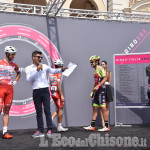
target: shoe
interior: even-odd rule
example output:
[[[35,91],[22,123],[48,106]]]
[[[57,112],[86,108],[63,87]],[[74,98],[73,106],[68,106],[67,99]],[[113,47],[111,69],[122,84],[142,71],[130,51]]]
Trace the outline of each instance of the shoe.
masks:
[[[49,129],[46,135],[47,138],[52,138],[52,131],[50,130]]]
[[[2,138],[5,139],[10,139],[14,136],[11,135],[7,132],[5,132]]]
[[[65,128],[61,126],[60,125],[57,129],[57,131],[60,131],[58,132],[63,131],[67,131],[68,129],[69,128]]]
[[[86,127],[82,127],[86,130],[88,130],[95,131],[95,127],[93,127],[90,125]]]
[[[106,126],[101,129],[98,129],[98,131],[102,132],[106,132],[110,131],[110,127],[107,128]]]
[[[38,131],[36,131],[32,136],[32,138],[44,137],[44,134],[42,132]]]

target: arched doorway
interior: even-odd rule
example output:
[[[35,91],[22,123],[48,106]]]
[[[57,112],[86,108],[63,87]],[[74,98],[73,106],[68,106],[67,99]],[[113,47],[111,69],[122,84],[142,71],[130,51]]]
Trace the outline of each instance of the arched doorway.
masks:
[[[138,2],[131,7],[131,12],[134,12],[143,13],[141,14],[146,13],[150,13],[150,1],[148,0],[144,0],[139,2]]]
[[[38,5],[46,6],[47,3],[46,0],[14,0],[14,3],[20,3],[25,4]]]
[[[103,3],[105,2],[102,0],[67,0],[63,6],[63,8],[68,9],[83,9],[83,11],[86,10],[90,10],[94,11],[92,10],[101,11],[107,11],[107,3]],[[79,14],[75,13],[72,13],[70,16],[86,17],[87,17],[98,18],[94,16],[95,17],[93,17],[92,13],[91,15],[84,14],[86,15],[82,14],[81,16],[79,12]],[[80,11],[81,13],[83,12],[81,11]],[[99,17],[102,18],[104,17]],[[73,10],[72,12],[74,12]]]
[[[73,0],[70,5],[70,8],[76,9],[80,9],[93,10],[97,10],[98,8],[96,4],[91,0],[81,0],[83,1],[79,0],[81,1],[77,0]]]
[[[90,0],[81,0],[83,1],[79,0],[81,1],[77,0],[72,0],[71,4],[70,5],[71,10],[72,9],[76,9],[91,10],[97,10],[97,5],[92,2],[94,1]],[[81,16],[77,14],[76,14],[72,14],[69,16]],[[91,15],[85,15],[85,17],[91,17]],[[83,17],[84,17],[84,15],[80,15]]]

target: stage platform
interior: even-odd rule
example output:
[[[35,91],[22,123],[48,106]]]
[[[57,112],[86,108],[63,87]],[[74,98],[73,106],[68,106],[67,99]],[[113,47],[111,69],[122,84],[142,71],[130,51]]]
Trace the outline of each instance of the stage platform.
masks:
[[[111,126],[111,130],[108,132],[98,132],[97,129],[100,127],[96,127],[96,131],[86,131],[81,127],[70,127],[68,131],[66,132],[57,132],[55,127],[53,130],[54,135],[52,139],[42,138],[38,138],[34,139],[30,136],[35,132],[35,129],[21,130],[11,130],[10,133],[12,133],[14,137],[13,138],[8,140],[0,138],[0,150],[52,150],[75,149],[73,150],[79,149],[100,150],[98,149],[107,150],[122,150],[126,149],[131,150],[135,149],[136,150],[149,150],[150,148],[150,124],[146,124],[148,125],[132,125],[132,127],[117,127]],[[130,146],[123,145],[125,144],[125,139],[127,138],[131,140]],[[101,140],[99,139],[107,139],[104,141],[105,145],[99,145]],[[105,144],[109,141],[109,145]],[[2,137],[2,133],[1,132],[0,137]],[[62,145],[57,145],[58,143]],[[53,139],[54,137],[55,135],[55,139]],[[137,141],[134,140],[139,140]],[[75,144],[73,143],[76,142]]]

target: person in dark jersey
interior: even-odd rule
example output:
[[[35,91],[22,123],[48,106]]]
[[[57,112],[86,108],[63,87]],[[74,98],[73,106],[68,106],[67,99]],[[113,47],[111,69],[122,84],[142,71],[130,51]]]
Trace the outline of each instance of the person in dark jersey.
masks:
[[[104,70],[105,69],[101,67],[99,61],[100,61],[100,57],[95,55],[94,55],[92,56],[91,56],[89,60],[90,60],[91,67],[94,68],[94,86],[93,90],[90,95],[91,99],[93,99],[93,113],[92,118],[91,125],[90,125],[86,127],[82,127],[86,130],[88,130],[95,131],[95,127],[96,121],[98,114],[98,108],[100,107],[101,111],[102,109],[102,114],[104,119],[104,123],[105,125],[102,129],[98,129],[98,131],[109,131],[108,124],[108,119],[106,113],[106,109],[105,96],[106,88],[104,84],[107,80],[106,73]]]

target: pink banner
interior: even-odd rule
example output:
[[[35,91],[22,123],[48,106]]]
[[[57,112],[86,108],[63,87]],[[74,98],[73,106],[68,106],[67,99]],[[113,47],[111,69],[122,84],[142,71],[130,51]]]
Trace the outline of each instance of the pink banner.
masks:
[[[43,35],[39,32],[34,29],[28,28],[30,27],[20,26],[4,26],[6,27],[1,27],[0,30],[0,38],[3,38],[15,35],[19,36],[23,36],[31,39],[35,41],[41,45],[43,47],[44,47],[49,54],[52,60],[53,61],[60,58],[60,56],[56,48],[47,37]]]
[[[22,115],[31,114],[35,112],[35,107],[33,102],[29,104],[19,105],[12,105],[11,107],[10,114],[13,115],[17,116],[18,115]]]
[[[115,56],[115,63],[116,65],[123,64],[133,64],[146,63],[150,63],[150,54],[134,54],[136,55],[133,54],[131,55],[125,55],[119,56]]]
[[[0,39],[8,37],[15,36],[22,37],[20,36],[26,37],[33,40],[34,41],[40,44],[48,53],[52,61],[53,63],[55,59],[59,59],[60,57],[60,55],[57,49],[49,39],[44,35],[36,30],[25,26],[20,26],[16,25],[12,26],[12,25],[9,26],[10,25],[6,26],[0,27]],[[28,115],[34,113],[35,113],[35,109],[33,101],[28,104],[23,104],[17,105],[17,102],[19,102],[19,99],[18,101],[16,100],[17,101],[16,104],[12,105],[10,112],[10,115],[17,116],[23,116]]]

